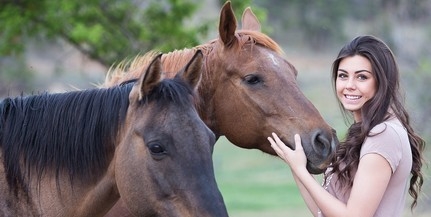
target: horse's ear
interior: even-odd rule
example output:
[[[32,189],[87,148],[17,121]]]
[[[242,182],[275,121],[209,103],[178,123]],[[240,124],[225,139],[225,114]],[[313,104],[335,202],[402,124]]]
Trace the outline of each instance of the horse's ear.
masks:
[[[160,83],[162,74],[162,67],[161,58],[162,54],[159,54],[159,55],[155,57],[149,65],[145,72],[141,77],[138,84],[139,90],[139,100],[142,100],[144,96],[150,93],[153,89],[156,86]]]
[[[250,7],[247,7],[244,11],[242,17],[242,22],[241,20],[242,26],[242,30],[261,31],[261,26],[259,21],[256,16],[252,11]]]
[[[219,29],[219,34],[220,38],[226,47],[231,47],[236,40],[235,36],[235,32],[237,27],[237,23],[230,1],[227,1],[223,6],[221,10],[220,16]]]
[[[179,76],[186,82],[194,89],[196,89],[199,84],[200,81],[202,76],[203,55],[201,50],[197,50],[195,54],[194,55],[181,72],[176,75]]]

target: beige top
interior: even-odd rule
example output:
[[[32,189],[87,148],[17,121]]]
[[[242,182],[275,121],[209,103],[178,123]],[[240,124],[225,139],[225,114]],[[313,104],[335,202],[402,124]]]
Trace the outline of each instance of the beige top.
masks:
[[[374,127],[371,131],[371,137],[367,137],[361,148],[360,156],[361,158],[367,154],[372,153],[376,153],[384,157],[390,165],[392,169],[392,176],[390,179],[388,186],[378,207],[373,217],[393,217],[402,216],[403,211],[405,204],[408,187],[408,183],[412,166],[412,155],[407,132],[398,119],[393,118]],[[329,182],[325,187],[327,191],[343,202],[347,204],[351,189],[348,189],[345,194],[336,186],[337,177],[335,173],[333,176],[328,178]],[[323,216],[319,212],[319,216]]]

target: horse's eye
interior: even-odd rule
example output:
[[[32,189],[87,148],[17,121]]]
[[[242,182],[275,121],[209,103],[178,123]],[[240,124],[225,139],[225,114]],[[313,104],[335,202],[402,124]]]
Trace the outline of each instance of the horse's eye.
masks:
[[[246,76],[245,75],[244,80],[248,83],[246,84],[254,85],[259,83],[263,81],[262,80],[258,75],[251,74]]]
[[[151,154],[160,155],[165,154],[166,152],[166,151],[160,144],[156,143],[155,144],[151,144],[149,145],[149,149],[151,153]]]

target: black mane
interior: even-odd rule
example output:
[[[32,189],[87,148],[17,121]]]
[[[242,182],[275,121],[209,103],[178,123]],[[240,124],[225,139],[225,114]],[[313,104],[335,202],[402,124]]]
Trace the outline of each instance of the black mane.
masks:
[[[37,175],[38,181],[47,170],[58,177],[61,171],[69,175],[72,181],[75,177],[82,179],[99,175],[103,172],[99,169],[106,167],[108,162],[108,153],[113,153],[115,139],[119,128],[125,118],[129,102],[128,98],[132,84],[106,89],[94,89],[64,93],[35,95],[31,96],[5,99],[0,103],[0,147],[3,153],[3,162],[5,169],[8,183],[13,190],[20,186],[26,189],[25,178],[31,178],[30,174]]]
[[[3,161],[9,186],[16,191],[21,186],[26,192],[28,180],[35,174],[38,182],[43,174],[48,172],[58,178],[61,173],[68,174],[71,181],[75,180],[90,181],[99,177],[104,173],[115,148],[117,133],[121,128],[126,115],[129,104],[129,94],[135,82],[129,82],[122,85],[107,89],[94,89],[64,93],[35,95],[31,96],[14,98],[7,98],[0,102],[0,146],[3,156]],[[160,108],[172,103],[179,107],[191,107],[194,94],[192,89],[178,78],[164,80],[156,87],[139,104],[143,107],[146,103],[155,101]]]

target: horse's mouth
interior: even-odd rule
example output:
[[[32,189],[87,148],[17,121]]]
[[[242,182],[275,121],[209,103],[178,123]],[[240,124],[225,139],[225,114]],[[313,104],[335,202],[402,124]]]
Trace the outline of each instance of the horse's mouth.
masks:
[[[280,137],[280,140],[289,148],[293,150],[295,150],[296,145],[293,143],[293,144],[287,141],[284,137]]]
[[[307,170],[312,174],[320,174],[326,171],[326,167],[329,165],[328,161],[326,161],[318,165],[317,165],[310,160],[311,156],[310,157],[310,153],[306,152],[304,148],[304,150],[307,161],[306,166]],[[280,136],[280,140],[289,148],[295,151],[296,145],[293,143],[288,142],[285,138],[281,137]]]

